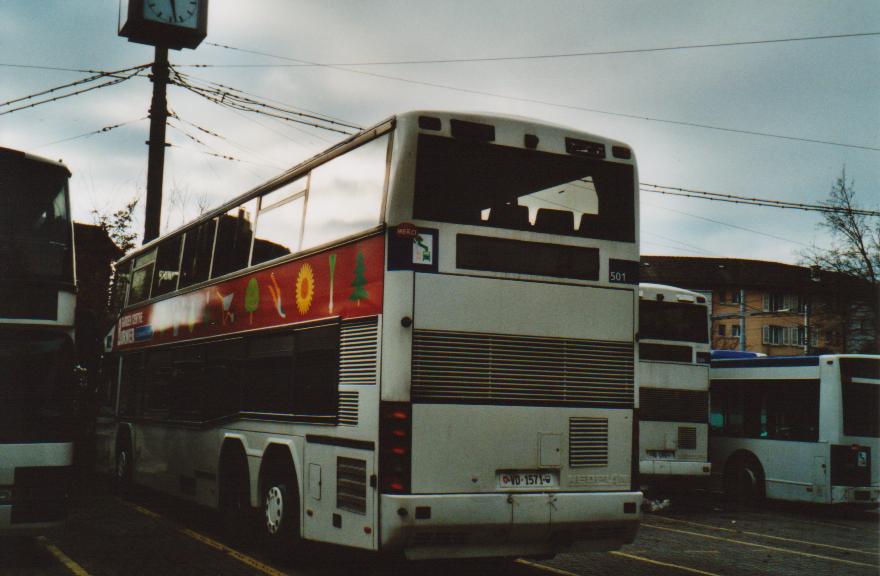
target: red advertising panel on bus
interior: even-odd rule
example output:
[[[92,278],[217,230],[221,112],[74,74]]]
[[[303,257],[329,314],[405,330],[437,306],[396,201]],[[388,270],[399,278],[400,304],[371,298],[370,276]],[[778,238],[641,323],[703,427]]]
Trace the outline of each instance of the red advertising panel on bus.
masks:
[[[122,315],[117,325],[116,348],[125,349],[285,325],[331,317],[351,318],[379,314],[382,309],[384,263],[384,236],[379,236],[265,269],[145,306]]]

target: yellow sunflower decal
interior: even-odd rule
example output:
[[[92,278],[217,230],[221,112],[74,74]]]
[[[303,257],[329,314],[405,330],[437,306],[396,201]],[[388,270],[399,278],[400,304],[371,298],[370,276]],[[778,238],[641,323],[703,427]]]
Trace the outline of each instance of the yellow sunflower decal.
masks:
[[[298,310],[302,315],[306,314],[310,309],[314,295],[315,284],[313,271],[310,265],[306,263],[301,268],[298,274],[296,282],[296,302]]]

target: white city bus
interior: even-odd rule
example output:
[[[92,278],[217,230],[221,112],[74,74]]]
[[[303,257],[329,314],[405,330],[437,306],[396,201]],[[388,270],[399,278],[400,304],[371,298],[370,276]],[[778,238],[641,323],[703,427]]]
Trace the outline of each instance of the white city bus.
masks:
[[[660,284],[640,283],[639,288],[639,371],[638,384],[639,406],[639,466],[643,484],[656,485],[672,481],[678,484],[687,479],[708,479],[710,472],[708,454],[709,382],[709,310],[705,296],[692,291]]]
[[[152,242],[117,264],[116,298],[125,299],[104,368],[111,384],[118,382],[112,458],[119,481],[141,483],[221,510],[233,529],[256,510],[270,547],[283,550],[302,539],[373,550],[403,552],[410,558],[549,555],[575,542],[602,551],[633,541],[638,526],[641,497],[633,472],[635,315],[639,258],[636,166],[632,151],[621,143],[570,129],[521,119],[445,112],[413,112],[399,115],[358,134],[187,225]]]
[[[73,345],[76,294],[73,239],[68,192],[69,171],[63,164],[14,150],[0,147],[0,534],[27,531],[37,531],[63,523],[67,516],[68,493],[73,460],[73,417],[75,350]]]
[[[766,498],[821,503],[847,503],[876,504],[880,499],[880,463],[877,458],[880,447],[880,356],[858,355],[824,355],[803,357],[771,357],[735,360],[713,360],[710,372],[711,388],[711,459],[714,473],[723,475],[726,489],[743,500]]]

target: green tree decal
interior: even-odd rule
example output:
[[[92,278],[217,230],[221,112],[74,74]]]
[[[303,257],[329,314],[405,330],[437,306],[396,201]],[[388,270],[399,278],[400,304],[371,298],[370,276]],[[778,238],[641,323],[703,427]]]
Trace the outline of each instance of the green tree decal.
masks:
[[[369,294],[364,287],[367,281],[364,275],[365,269],[364,254],[359,251],[356,258],[356,264],[354,270],[354,278],[351,285],[354,289],[348,299],[355,302],[358,306],[361,300],[368,298]]]
[[[246,289],[244,306],[246,311],[250,313],[249,322],[251,325],[253,322],[253,313],[258,309],[260,300],[259,285],[256,278],[251,278],[248,283]]]

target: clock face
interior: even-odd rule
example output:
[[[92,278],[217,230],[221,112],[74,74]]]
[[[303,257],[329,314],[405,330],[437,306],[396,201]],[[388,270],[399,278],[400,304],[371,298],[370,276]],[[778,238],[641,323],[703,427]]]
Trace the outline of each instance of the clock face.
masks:
[[[197,28],[198,24],[199,6],[199,0],[144,0],[144,19],[151,20],[180,27],[193,28]]]

